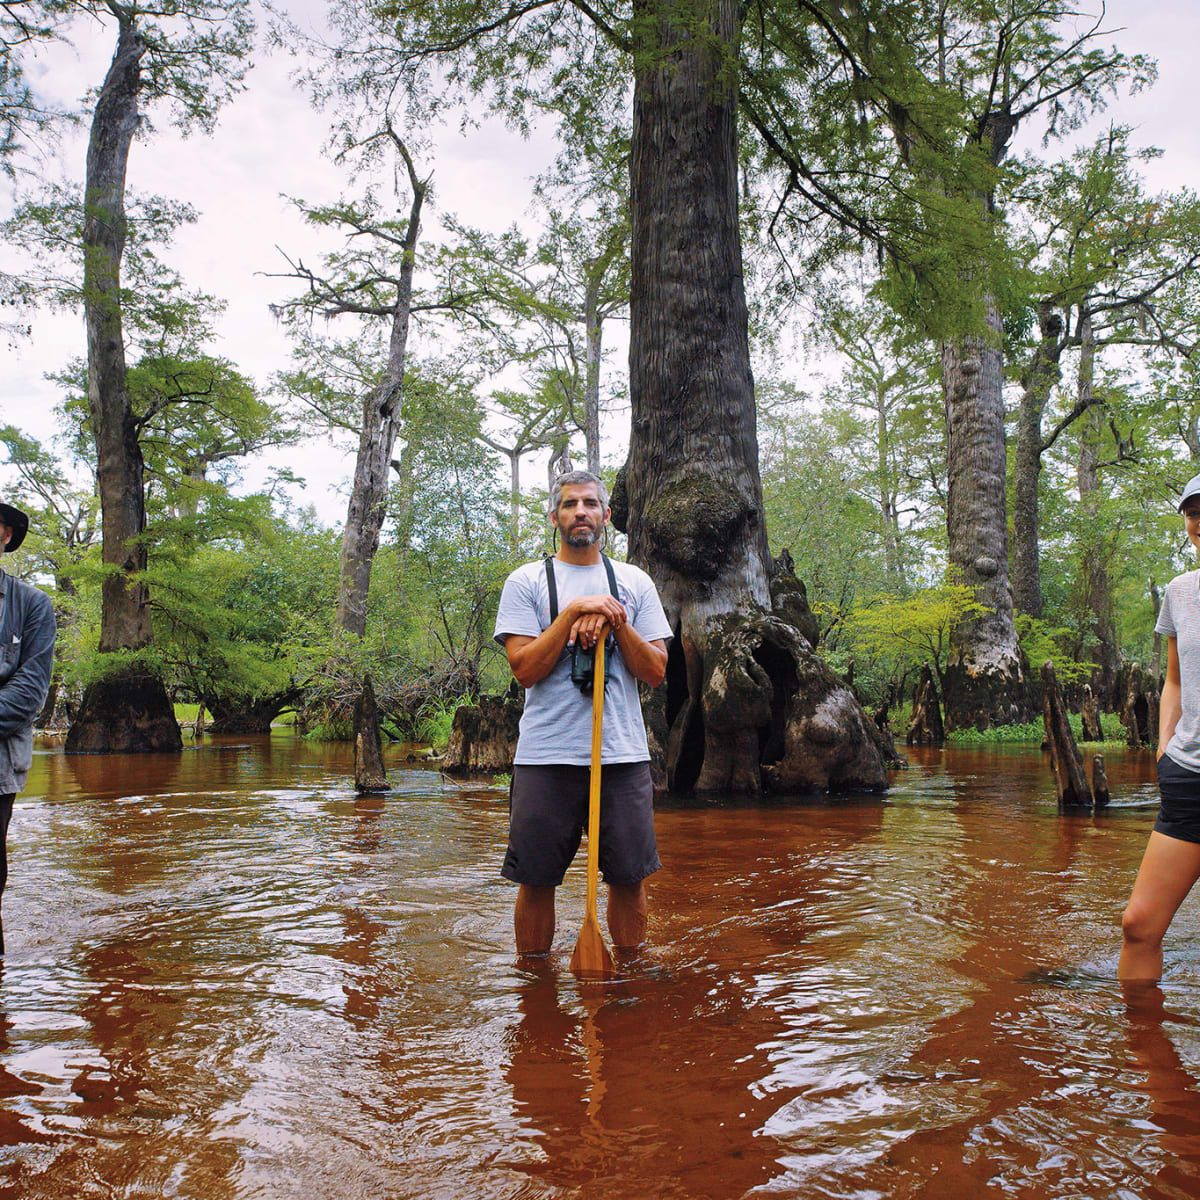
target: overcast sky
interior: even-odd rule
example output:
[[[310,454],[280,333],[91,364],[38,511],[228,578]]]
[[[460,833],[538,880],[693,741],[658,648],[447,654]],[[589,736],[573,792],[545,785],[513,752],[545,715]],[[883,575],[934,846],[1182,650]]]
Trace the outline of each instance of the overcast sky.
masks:
[[[140,193],[161,193],[188,201],[200,211],[200,221],[182,231],[166,257],[190,288],[207,291],[228,302],[215,349],[262,385],[288,362],[289,344],[267,307],[290,293],[287,281],[268,276],[284,267],[276,246],[313,261],[320,244],[282,197],[300,196],[313,201],[332,200],[345,188],[343,176],[322,153],[329,121],[307,104],[288,79],[292,63],[282,56],[259,54],[246,91],[226,109],[214,135],[182,140],[161,121],[161,132],[133,146],[128,183]],[[1200,0],[1109,0],[1107,26],[1122,49],[1157,57],[1161,78],[1151,91],[1112,104],[1102,120],[1134,125],[1136,143],[1161,146],[1165,155],[1144,170],[1153,189],[1194,188],[1200,178],[1200,150],[1195,127],[1198,98],[1196,48],[1200,43]],[[545,133],[525,142],[494,123],[462,135],[456,128],[440,131],[427,167],[433,169],[437,211],[451,212],[469,223],[497,229],[529,221],[530,181],[553,158],[554,146]],[[0,418],[44,439],[53,431],[49,413],[58,393],[42,376],[83,352],[82,317],[38,314],[32,338],[14,349],[3,345],[4,369],[0,376]],[[36,86],[66,104],[101,82],[113,49],[111,25],[81,31],[75,51],[61,47],[41,55],[31,72]],[[352,471],[352,457],[337,459],[310,447],[295,467],[312,481],[308,493],[295,499],[317,504],[324,522],[338,524],[345,516],[331,490]],[[60,166],[65,179],[81,179],[86,142],[83,133],[63,142]],[[531,462],[526,478],[540,480],[545,466]]]

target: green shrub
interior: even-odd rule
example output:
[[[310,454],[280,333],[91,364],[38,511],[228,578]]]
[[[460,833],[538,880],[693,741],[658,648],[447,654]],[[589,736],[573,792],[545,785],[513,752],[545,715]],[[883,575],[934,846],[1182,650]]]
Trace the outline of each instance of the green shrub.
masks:
[[[419,710],[413,723],[413,740],[430,746],[437,753],[442,753],[448,744],[455,713],[460,706],[471,701],[471,697],[459,697],[452,700],[429,699]]]

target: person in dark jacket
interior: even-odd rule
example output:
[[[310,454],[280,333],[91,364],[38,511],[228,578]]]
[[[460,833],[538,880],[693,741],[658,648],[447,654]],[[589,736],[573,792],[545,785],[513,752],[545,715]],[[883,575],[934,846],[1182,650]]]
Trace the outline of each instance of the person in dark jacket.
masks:
[[[0,569],[0,901],[7,879],[7,833],[16,793],[23,788],[32,761],[33,723],[45,703],[51,679],[56,628],[52,603],[46,594]],[[10,553],[20,547],[28,528],[28,515],[10,505],[0,502],[0,553]],[[0,918],[0,954],[4,953],[3,924]]]

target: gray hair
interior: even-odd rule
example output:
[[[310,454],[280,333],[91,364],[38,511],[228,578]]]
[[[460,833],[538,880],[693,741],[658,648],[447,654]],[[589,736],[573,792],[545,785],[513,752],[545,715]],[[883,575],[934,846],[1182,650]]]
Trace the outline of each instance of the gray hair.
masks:
[[[553,482],[550,497],[550,511],[555,513],[561,501],[562,489],[564,485],[574,486],[595,485],[602,507],[607,509],[609,505],[607,492],[603,480],[597,475],[587,470],[574,470],[558,476]]]

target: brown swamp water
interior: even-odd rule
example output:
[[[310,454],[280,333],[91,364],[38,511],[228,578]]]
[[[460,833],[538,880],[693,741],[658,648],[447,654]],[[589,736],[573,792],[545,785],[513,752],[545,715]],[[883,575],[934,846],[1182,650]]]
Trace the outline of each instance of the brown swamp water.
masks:
[[[518,970],[511,952],[511,888],[497,877],[507,824],[504,792],[445,785],[435,772],[396,766],[391,796],[361,801],[351,794],[346,750],[279,738],[204,744],[172,758],[77,758],[46,747],[14,816],[4,914],[9,951],[0,982],[0,1197],[64,1197],[614,1198],[865,1197],[1193,1197],[1200,1193],[1200,937],[1194,899],[1176,922],[1163,989],[1132,1002],[1115,983],[1116,924],[1154,815],[1150,756],[1108,755],[1116,807],[1101,816],[1059,817],[1041,754],[1027,749],[921,751],[886,799],[717,810],[662,808],[657,821],[665,869],[651,881],[653,947],[611,985],[578,985],[566,967],[582,915],[582,854],[562,892],[556,959],[541,974]]]

